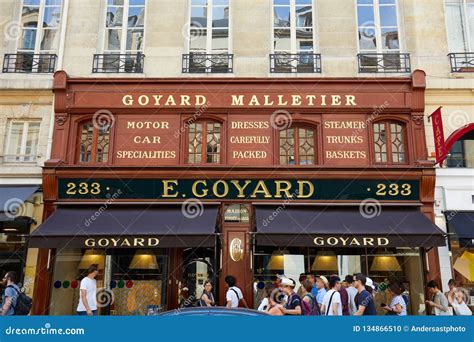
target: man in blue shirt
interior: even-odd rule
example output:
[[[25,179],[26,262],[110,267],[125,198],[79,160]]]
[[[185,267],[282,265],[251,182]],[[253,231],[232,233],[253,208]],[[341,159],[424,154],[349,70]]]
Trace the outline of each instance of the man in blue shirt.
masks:
[[[324,276],[320,276],[316,279],[317,293],[317,301],[319,304],[321,306],[323,302],[323,299],[327,291],[326,288],[328,284],[328,279]]]
[[[2,315],[7,316],[14,315],[14,309],[16,305],[18,296],[20,291],[19,287],[15,284],[17,280],[16,272],[11,271],[7,272],[2,280],[2,284],[6,287],[5,290],[4,297],[2,303]]]
[[[355,299],[357,310],[354,315],[377,315],[373,296],[367,291],[365,287],[367,283],[367,277],[360,273],[354,274],[354,285],[358,292]]]

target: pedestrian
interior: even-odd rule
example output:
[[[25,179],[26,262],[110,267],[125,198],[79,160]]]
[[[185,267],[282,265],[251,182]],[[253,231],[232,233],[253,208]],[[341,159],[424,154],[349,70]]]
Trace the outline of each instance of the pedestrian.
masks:
[[[302,307],[302,311],[303,315],[314,315],[312,316],[320,315],[320,308],[315,295],[311,292],[313,288],[313,285],[309,279],[308,279],[303,282],[303,290],[302,303],[301,301]]]
[[[358,273],[354,275],[354,285],[358,292],[355,298],[355,302],[357,310],[354,315],[358,316],[363,315],[376,315],[376,310],[373,296],[366,288],[368,278],[363,273]],[[372,289],[372,287],[367,285],[368,288]],[[369,284],[374,282],[370,280]]]
[[[467,303],[470,295],[468,290],[459,286],[459,283],[454,280],[455,279],[451,279],[448,281],[448,285],[449,291],[445,292],[446,297],[448,297],[448,296],[451,292],[452,291],[457,289],[462,291],[463,297],[463,301]]]
[[[330,316],[342,316],[342,306],[341,297],[339,291],[341,287],[340,278],[337,276],[331,276],[329,280],[329,290],[325,295],[321,307],[321,311],[323,315]]]
[[[299,295],[301,299],[302,298],[304,290],[303,286],[303,282],[307,279],[307,275],[305,273],[301,273],[299,277],[299,283],[300,285],[297,291],[298,297]]]
[[[399,284],[395,282],[388,285],[388,289],[392,297],[391,303],[387,306],[388,305],[382,305],[382,309],[385,310],[387,315],[391,315],[406,316],[407,314],[407,306],[405,301],[402,296],[403,291]]]
[[[204,289],[199,301],[200,305],[204,307],[215,306],[215,300],[212,291],[212,284],[210,280],[206,280],[204,283]]]
[[[349,306],[349,295],[347,290],[341,283],[338,291],[341,297],[342,313],[343,316],[347,316],[350,315]]]
[[[271,292],[270,296],[268,298],[268,302],[269,304],[266,311],[269,315],[277,316],[281,316],[283,315],[282,306],[281,302],[284,297],[283,291],[279,288],[275,287],[274,288]]]
[[[265,295],[266,295],[262,300],[257,310],[260,311],[267,311],[270,305],[270,300],[269,300],[272,293],[276,288],[274,284],[270,282],[265,284]]]
[[[280,307],[281,310],[284,315],[302,315],[301,303],[301,299],[294,290],[296,284],[294,280],[290,278],[282,278],[281,281],[281,288],[288,298],[286,304]]]
[[[471,316],[472,312],[464,300],[464,295],[463,291],[459,288],[453,287],[450,292],[447,298],[449,303],[453,308],[454,312],[457,316]]]
[[[96,278],[98,274],[98,264],[94,264],[89,266],[87,270],[87,276],[82,279],[80,285],[80,293],[79,302],[77,308],[77,315],[84,315],[93,316],[97,315],[97,291]]]
[[[345,277],[345,281],[347,285],[346,291],[347,290],[349,297],[349,313],[350,315],[354,315],[357,310],[355,302],[355,297],[358,292],[356,288],[354,286],[354,279],[352,275],[348,275]]]
[[[425,303],[433,309],[431,313],[433,315],[441,316],[448,315],[452,315],[448,307],[449,303],[446,297],[439,289],[435,281],[432,280],[428,282],[427,286],[429,294],[432,296],[432,300],[426,300]]]
[[[311,273],[310,272],[307,276],[307,279],[311,282],[312,286],[311,293],[315,296],[317,296],[318,292],[318,288],[316,284],[316,275]]]
[[[241,289],[234,284],[236,284],[236,280],[234,276],[230,275],[227,275],[224,280],[228,286],[228,289],[226,295],[226,307],[231,308],[238,308],[240,303],[246,308],[248,308],[247,302],[246,301],[243,296]]]
[[[17,304],[18,297],[20,293],[20,289],[16,283],[18,281],[17,278],[16,272],[12,271],[8,271],[5,275],[2,280],[2,284],[6,287],[5,290],[4,297],[2,301],[2,310],[1,314],[4,316],[10,316],[14,315],[15,308]]]
[[[328,279],[324,276],[319,276],[316,280],[316,284],[318,292],[317,295],[317,300],[320,306],[321,307],[325,294],[327,293],[326,288],[328,284]]]

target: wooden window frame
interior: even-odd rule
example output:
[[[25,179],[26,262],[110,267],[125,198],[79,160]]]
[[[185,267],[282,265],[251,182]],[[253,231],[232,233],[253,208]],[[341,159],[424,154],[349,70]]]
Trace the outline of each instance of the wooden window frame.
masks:
[[[373,163],[376,165],[406,165],[409,163],[408,144],[408,128],[407,123],[402,121],[392,120],[383,120],[377,121],[372,123],[371,128],[371,148],[373,152],[372,157]],[[381,124],[385,125],[386,138],[385,145],[386,143],[387,162],[380,162],[376,161],[375,140],[375,132],[374,125]],[[394,162],[392,152],[392,132],[390,126],[392,124],[396,124],[402,126],[402,138],[403,144],[404,162]]]
[[[224,160],[225,153],[223,152],[225,148],[224,143],[224,134],[223,130],[224,126],[224,123],[218,120],[212,119],[203,119],[195,121],[189,120],[185,121],[187,126],[186,131],[186,142],[185,146],[186,150],[185,157],[185,164],[192,165],[220,165],[225,163]],[[207,151],[206,147],[207,139],[207,124],[220,124],[219,154],[219,163],[207,162]],[[189,131],[191,124],[202,124],[203,128],[201,134],[201,143],[202,147],[201,152],[201,162],[190,162],[189,157],[189,146],[190,142]]]
[[[278,156],[278,165],[297,166],[305,166],[310,165],[308,166],[318,165],[318,149],[317,130],[316,128],[308,125],[295,125],[286,129],[278,130],[277,140],[277,144],[278,152],[276,155]],[[313,164],[301,164],[299,149],[300,149],[299,140],[299,130],[302,129],[311,130],[313,133],[313,149],[314,153],[313,158],[314,161]],[[280,140],[280,135],[282,131],[290,130],[291,129],[295,129],[294,141],[295,143],[293,147],[294,149],[294,157],[295,163],[291,164],[285,163],[284,165],[281,161],[281,155],[280,151],[281,147]]]
[[[109,138],[107,160],[100,162],[96,161],[97,155],[97,146],[99,134],[99,129],[94,126],[93,120],[89,119],[90,120],[85,120],[78,123],[77,132],[77,143],[76,147],[77,149],[77,153],[76,160],[78,164],[83,165],[105,165],[110,164],[112,157],[112,135],[113,137],[112,130],[112,126],[110,127],[108,132]],[[83,125],[91,124],[93,128],[92,138],[91,159],[90,161],[81,161],[81,151],[82,133]]]

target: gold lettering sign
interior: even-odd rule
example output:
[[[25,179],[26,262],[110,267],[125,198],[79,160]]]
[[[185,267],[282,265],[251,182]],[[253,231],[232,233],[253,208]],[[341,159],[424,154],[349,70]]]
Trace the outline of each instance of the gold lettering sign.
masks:
[[[102,248],[110,248],[143,247],[157,247],[160,242],[158,238],[152,237],[147,238],[139,237],[134,237],[130,238],[126,237],[123,238],[117,237],[113,238],[89,238],[84,241],[84,246],[91,248],[97,247]]]
[[[313,241],[316,246],[336,246],[351,247],[355,247],[362,246],[360,247],[373,246],[379,247],[383,246],[387,246],[390,242],[388,238],[382,237],[366,237],[362,236],[352,237],[338,237],[332,236],[326,237],[322,237],[318,236],[320,237],[315,237]]]
[[[229,252],[231,259],[235,262],[237,262],[243,259],[244,251],[242,245],[242,240],[238,238],[235,238],[231,240],[229,248]]]

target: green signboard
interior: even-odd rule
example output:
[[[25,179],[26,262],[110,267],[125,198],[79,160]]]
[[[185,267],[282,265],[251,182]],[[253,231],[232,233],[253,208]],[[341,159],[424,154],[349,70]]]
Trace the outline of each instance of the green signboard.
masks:
[[[210,200],[249,200],[253,201],[272,200],[290,200],[301,201],[324,200],[362,200],[370,198],[393,201],[419,200],[419,180],[372,180],[306,179],[302,180],[292,179],[181,179],[91,179],[68,178],[70,179],[59,179],[59,199],[134,199],[157,200],[183,200],[191,198]]]

